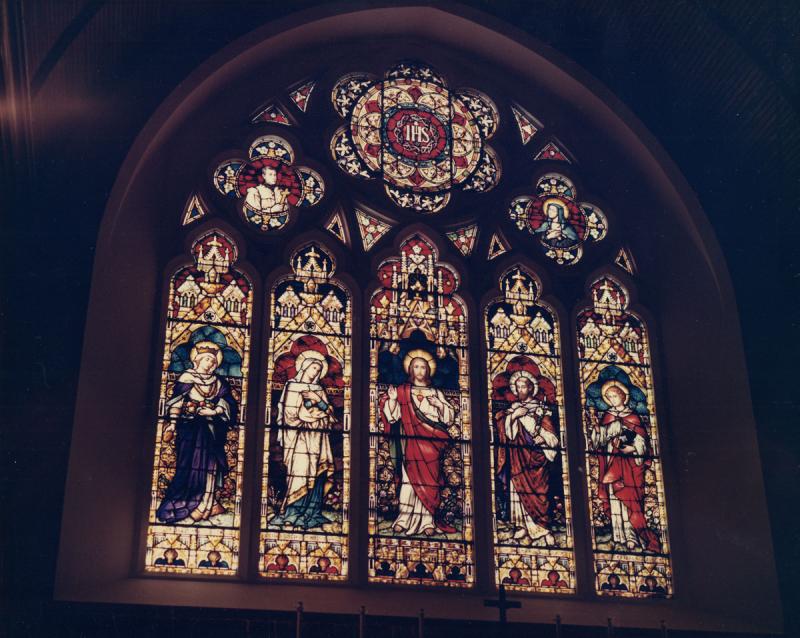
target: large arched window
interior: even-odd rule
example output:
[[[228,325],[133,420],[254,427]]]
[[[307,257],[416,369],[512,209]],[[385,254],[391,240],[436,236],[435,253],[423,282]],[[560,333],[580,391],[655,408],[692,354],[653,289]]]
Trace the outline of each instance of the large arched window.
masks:
[[[566,169],[572,162],[560,144],[539,132],[547,128],[520,105],[508,103],[506,111],[477,89],[450,89],[447,77],[426,62],[401,61],[381,73],[348,72],[334,82],[316,78],[276,96],[250,120],[256,131],[240,142],[247,156],[223,160],[210,177],[218,196],[210,205],[194,194],[179,219],[184,227],[227,207],[230,222],[262,237],[288,236],[310,206],[326,208],[324,228],[357,260],[395,237],[396,248],[385,247],[374,267],[377,283],[354,292],[368,309],[368,343],[352,344],[353,295],[335,279],[336,261],[320,242],[306,242],[289,256],[290,273],[259,294],[264,310],[265,390],[257,571],[264,579],[348,581],[351,561],[366,568],[369,582],[472,588],[476,585],[475,516],[492,522],[492,584],[523,592],[574,594],[578,589],[568,438],[563,358],[577,366],[586,438],[588,487],[597,592],[643,598],[672,596],[663,483],[657,441],[647,334],[639,319],[627,312],[627,291],[607,277],[593,284],[593,309],[579,315],[579,360],[565,341],[555,310],[541,299],[541,280],[518,262],[498,275],[499,296],[483,304],[485,339],[471,339],[470,313],[460,294],[466,276],[501,256],[500,266],[536,249],[558,279],[584,258],[586,244],[603,242],[610,226],[599,206],[583,201]],[[205,322],[167,330],[168,360],[159,413],[165,421],[158,432],[146,571],[228,574],[237,572],[244,446],[236,415],[244,408],[248,344],[228,322],[250,323],[252,288],[232,269],[236,247],[215,230],[195,242],[195,269],[171,280],[170,299],[181,319]],[[523,149],[540,137],[540,149],[527,160],[533,187],[511,185],[456,227],[439,226],[449,208],[470,207],[501,185],[504,170],[490,139]],[[490,478],[478,487],[473,469],[473,401],[469,386],[476,380],[488,387],[486,441],[479,458],[489,457]],[[297,151],[314,117],[323,122],[342,118],[315,170],[299,163]],[[365,387],[367,421],[356,424],[355,435],[368,437],[367,454],[352,447],[353,368]],[[350,547],[350,510],[367,512],[367,546]],[[368,469],[368,495],[350,489],[354,453]],[[367,181],[382,181],[382,189],[359,192],[369,205],[337,195],[333,184],[359,189]],[[443,263],[436,242],[447,241],[468,264]],[[491,492],[491,510],[478,511],[472,493]],[[631,256],[620,246],[615,266],[633,273]],[[424,216],[430,230],[408,232],[406,219]],[[486,231],[493,231],[483,251],[476,250]],[[362,245],[349,242],[352,227],[358,231]],[[505,210],[503,224],[491,216]]]
[[[301,599],[310,608],[338,613],[356,599],[380,613],[406,615],[423,607],[456,617],[490,619],[481,601],[501,587],[526,600],[521,620],[540,621],[571,612],[580,624],[604,623],[609,596],[630,598],[618,611],[627,623],[654,624],[665,616],[690,629],[704,622],[695,600],[716,604],[710,575],[717,537],[685,530],[689,517],[708,513],[690,488],[707,485],[709,478],[687,453],[711,462],[717,449],[691,428],[715,415],[675,398],[692,392],[692,378],[682,373],[704,353],[710,370],[721,370],[708,328],[686,330],[687,306],[721,317],[731,306],[718,292],[726,278],[699,223],[659,167],[659,160],[606,103],[553,64],[475,23],[452,22],[435,37],[423,29],[416,47],[403,34],[415,21],[386,22],[380,29],[400,29],[375,52],[373,32],[338,15],[329,24],[354,35],[328,44],[324,63],[308,52],[292,58],[303,29],[267,49],[240,44],[253,55],[214,70],[188,108],[165,111],[163,129],[127,168],[97,260],[118,276],[139,267],[120,325],[126,336],[126,365],[107,380],[111,354],[101,314],[90,320],[78,415],[76,472],[114,461],[120,472],[101,469],[115,490],[113,522],[103,518],[81,486],[68,493],[60,590],[115,601],[286,608]],[[144,465],[98,449],[108,401],[115,402],[119,442],[143,451]],[[104,553],[92,582],[82,580],[75,548],[82,534]],[[92,313],[106,312],[120,285],[97,268]],[[445,20],[436,9],[408,9],[417,17]],[[681,467],[669,455],[672,434],[680,443]],[[712,378],[704,389],[708,397],[723,390]],[[83,522],[70,519],[78,501]],[[670,282],[666,269],[686,278]]]

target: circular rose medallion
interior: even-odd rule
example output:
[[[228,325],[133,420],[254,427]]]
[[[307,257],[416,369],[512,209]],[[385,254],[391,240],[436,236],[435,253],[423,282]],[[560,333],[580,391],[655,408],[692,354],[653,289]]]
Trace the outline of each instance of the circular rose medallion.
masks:
[[[386,80],[369,87],[352,108],[350,130],[355,152],[369,170],[380,174],[387,183],[400,188],[434,192],[445,191],[465,181],[477,169],[483,143],[477,122],[463,101],[443,86],[411,78]]]
[[[423,162],[434,161],[444,153],[448,145],[448,139],[447,128],[444,122],[435,114],[417,107],[401,107],[390,114],[385,123],[384,134],[388,150],[399,156],[415,162]]]

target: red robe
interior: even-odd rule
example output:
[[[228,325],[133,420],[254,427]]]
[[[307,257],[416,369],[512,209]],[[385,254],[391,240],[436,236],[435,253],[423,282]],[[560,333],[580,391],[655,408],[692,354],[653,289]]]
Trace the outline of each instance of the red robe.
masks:
[[[446,430],[431,424],[414,406],[412,397],[413,385],[406,383],[397,387],[402,427],[402,434],[406,437],[403,463],[409,480],[416,495],[428,511],[435,517],[440,501],[440,491],[444,484],[441,469],[441,455],[450,438]],[[392,424],[385,416],[384,408],[389,396],[384,394],[379,401],[379,413],[384,433],[391,434]],[[439,529],[447,533],[455,532],[453,527],[437,522]],[[399,477],[401,468],[396,468]]]
[[[505,430],[505,421],[508,411],[501,411],[496,416],[496,422],[499,445],[497,449],[497,474],[501,476],[508,466],[512,482],[525,510],[538,525],[545,527],[549,525],[548,511],[549,507],[548,495],[551,463],[529,434],[519,425],[515,439],[508,439]],[[544,416],[541,421],[541,428],[557,436],[557,431],[549,416]]]
[[[611,518],[608,485],[613,485],[615,495],[623,504],[627,510],[630,523],[648,551],[661,552],[661,545],[657,536],[648,526],[644,515],[645,473],[652,463],[647,457],[639,464],[636,457],[616,452],[624,443],[618,438],[612,443],[615,453],[598,454],[599,464],[599,472],[598,495],[605,513]],[[616,420],[622,420],[623,427],[642,437],[646,442],[646,455],[650,448],[649,436],[638,415],[631,413],[621,418],[607,411],[601,419],[601,424],[606,427]]]

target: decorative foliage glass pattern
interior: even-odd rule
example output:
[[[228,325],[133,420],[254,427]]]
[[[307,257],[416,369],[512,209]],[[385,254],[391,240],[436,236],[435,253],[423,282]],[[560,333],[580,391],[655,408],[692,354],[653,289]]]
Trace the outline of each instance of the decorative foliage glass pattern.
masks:
[[[523,145],[527,145],[537,133],[539,128],[534,122],[533,118],[526,113],[520,107],[512,105],[511,109],[515,119],[520,136],[521,141]]]
[[[553,311],[538,299],[540,287],[537,280],[518,264],[504,273],[499,282],[502,295],[489,304],[486,310],[487,363],[494,528],[495,581],[513,590],[572,594],[575,590],[575,571],[568,467],[563,419],[564,403],[559,326]]]
[[[452,242],[457,249],[463,256],[468,257],[474,249],[478,234],[478,224],[472,224],[446,233],[447,238]]]
[[[170,281],[148,530],[145,569],[151,572],[207,574],[234,574],[238,567],[242,487],[241,481],[244,453],[244,417],[247,405],[247,382],[249,366],[252,304],[252,287],[247,277],[234,268],[238,250],[231,240],[220,232],[212,231],[195,242],[192,251],[195,263],[177,271]]]
[[[664,491],[648,332],[642,320],[628,309],[629,294],[620,283],[609,277],[601,277],[591,287],[592,307],[580,312],[577,321],[580,393],[587,453],[586,457],[596,590],[603,595],[664,598],[672,596],[672,582]]]
[[[541,176],[536,185],[536,195],[525,195],[513,198],[509,210],[509,216],[520,230],[527,230],[538,238],[547,256],[560,264],[575,264],[582,258],[584,243],[601,241],[606,235],[608,224],[605,216],[599,208],[589,203],[576,203],[576,189],[569,179],[560,174],[552,173]]]
[[[456,294],[460,279],[451,267],[438,261],[438,253],[432,243],[417,233],[401,243],[399,256],[382,262],[377,273],[380,286],[370,299],[370,412],[369,581],[463,587],[473,584],[472,474],[467,321],[465,305]]]
[[[388,69],[383,79],[377,80],[366,74],[350,74],[341,78],[332,91],[333,108],[349,122],[335,132],[331,144],[331,154],[341,169],[350,175],[365,178],[382,178],[389,198],[398,206],[428,213],[439,211],[449,203],[451,190],[456,187],[483,192],[494,188],[500,177],[500,163],[495,153],[486,143],[495,133],[499,120],[497,109],[488,97],[471,89],[450,90],[443,77],[428,65],[402,62]]]
[[[324,183],[319,174],[309,168],[294,165],[295,153],[287,141],[278,136],[268,135],[257,138],[250,146],[248,160],[232,159],[222,163],[216,170],[213,177],[214,185],[220,194],[242,200],[242,213],[245,220],[260,231],[267,232],[283,228],[289,221],[292,210],[297,207],[307,207],[317,205],[324,195]]]
[[[345,580],[348,570],[351,403],[351,303],[349,293],[333,278],[336,263],[320,245],[312,243],[294,253],[291,262],[294,273],[278,282],[272,289],[269,320],[271,324],[267,366],[267,404],[263,467],[259,574],[268,578]]]
[[[391,228],[390,224],[379,219],[377,217],[357,208],[355,212],[358,227],[365,252],[368,252]]]

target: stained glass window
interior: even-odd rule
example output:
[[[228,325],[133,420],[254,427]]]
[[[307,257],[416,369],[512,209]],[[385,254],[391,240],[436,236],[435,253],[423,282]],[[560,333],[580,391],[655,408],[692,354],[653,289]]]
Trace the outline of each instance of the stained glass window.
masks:
[[[391,226],[387,221],[383,221],[376,216],[365,211],[357,208],[355,212],[358,227],[362,240],[364,250],[368,251],[390,230]]]
[[[497,108],[489,96],[470,88],[450,89],[446,77],[424,62],[399,62],[381,76],[354,72],[337,80],[331,91],[332,107],[344,123],[331,128],[330,159],[349,177],[379,181],[383,188],[332,202],[318,223],[323,239],[299,244],[265,297],[264,363],[265,387],[258,526],[258,576],[264,580],[345,581],[360,563],[350,564],[351,429],[364,427],[369,452],[368,537],[362,553],[369,582],[462,588],[474,586],[471,404],[467,307],[460,295],[461,276],[454,266],[441,262],[436,244],[418,230],[381,256],[376,286],[369,295],[369,369],[354,370],[352,343],[353,299],[324,237],[364,256],[387,245],[408,212],[436,213],[447,207],[456,191],[490,192],[499,182],[502,165],[490,143],[501,125]],[[254,290],[248,278],[237,269],[237,246],[225,233],[212,229],[192,244],[193,265],[177,270],[170,282],[145,562],[146,572],[234,575],[239,572],[244,433]],[[577,573],[566,430],[561,328],[555,309],[541,298],[541,282],[531,270],[518,263],[503,270],[494,298],[484,306],[488,410],[485,425],[489,450],[492,530],[494,583],[519,592],[575,594]],[[577,316],[578,364],[595,588],[600,595],[669,598],[673,588],[648,336],[644,323],[629,307],[629,292],[609,274],[591,285],[592,305]],[[534,184],[504,203],[510,221],[529,239],[511,237],[496,220],[480,220],[481,208],[465,208],[437,228],[466,261],[500,261],[535,238],[546,256],[562,266],[579,263],[589,245],[605,239],[609,222],[600,207],[581,199],[566,166],[533,161],[572,162],[565,148],[526,110],[512,102],[508,116],[531,165],[541,166]],[[259,108],[250,121],[264,130],[218,166],[211,176],[222,206],[232,201],[241,226],[280,237],[295,217],[327,196],[321,173],[304,165],[299,145],[316,81],[305,79]],[[182,227],[207,220],[212,211],[198,188],[180,211]],[[352,377],[370,376],[364,424],[352,424]],[[620,246],[611,269],[636,272],[631,252]],[[408,211],[378,212],[370,201],[375,192]],[[273,132],[287,130],[270,124],[293,126],[292,142]]]
[[[295,151],[286,140],[274,135],[267,135],[258,138],[251,143],[247,160],[239,159],[228,160],[219,165],[213,176],[213,184],[221,195],[242,200],[241,213],[246,222],[262,232],[268,232],[278,230],[286,226],[294,209],[313,206],[319,203],[324,195],[325,187],[322,178],[315,170],[302,166],[295,166]]]
[[[500,179],[500,162],[495,152],[486,143],[496,132],[499,122],[498,109],[487,96],[472,89],[450,90],[443,76],[426,64],[402,62],[390,68],[380,81],[367,74],[348,74],[338,81],[331,94],[334,109],[348,122],[334,133],[331,143],[331,155],[343,171],[350,175],[369,179],[379,177],[383,180],[387,194],[396,205],[427,213],[437,212],[447,206],[453,187],[482,192],[492,189]]]
[[[344,213],[340,208],[337,208],[330,216],[324,227],[329,232],[345,245],[349,247],[350,245],[350,237],[349,230]]]
[[[565,153],[555,142],[549,142],[535,155],[534,160],[541,160],[560,161],[568,163],[572,163],[571,162]]]
[[[305,113],[308,108],[311,95],[316,85],[316,82],[311,81],[302,84],[296,88],[289,92],[289,96],[292,102],[301,112]]]
[[[351,400],[351,333],[352,311],[349,293],[334,279],[335,263],[322,246],[312,243],[295,252],[291,260],[293,274],[280,280],[272,289],[269,314],[270,332],[267,365],[267,401],[262,484],[260,575],[269,578],[344,580],[348,572],[347,542],[349,526]]]
[[[463,587],[471,585],[474,579],[473,561],[471,431],[466,308],[457,294],[460,279],[451,267],[439,262],[437,248],[423,236],[414,234],[400,245],[400,254],[381,263],[378,272],[379,287],[370,298],[370,408],[369,581]]]
[[[291,122],[283,108],[277,104],[271,103],[259,110],[255,116],[250,120],[254,124],[268,123],[271,124],[278,124],[290,126]]]
[[[579,380],[584,432],[587,452],[586,457],[596,590],[603,595],[664,598],[672,596],[672,583],[662,469],[651,365],[651,356],[648,332],[642,320],[628,309],[629,293],[619,282],[609,277],[601,277],[591,286],[592,306],[578,314]]]
[[[575,574],[569,481],[564,422],[564,394],[558,322],[552,310],[539,299],[540,284],[524,267],[517,265],[506,271],[500,280],[501,295],[489,304],[486,310],[487,366],[494,528],[494,553],[496,582],[511,590],[572,594],[575,589]]]
[[[504,254],[510,250],[510,245],[499,230],[490,237],[489,246],[487,254],[487,260],[492,260]]]
[[[252,287],[247,277],[235,269],[238,248],[221,232],[213,231],[196,240],[192,249],[195,264],[179,269],[170,279],[164,352],[162,363],[156,442],[146,546],[145,570],[153,572],[234,574],[238,567],[242,489],[241,478],[244,455],[244,417],[247,406],[247,382],[249,365],[252,303]]]
[[[587,202],[576,202],[577,192],[569,178],[556,173],[548,173],[539,178],[536,185],[536,194],[518,196],[512,200],[509,210],[509,217],[520,230],[525,230],[537,237],[547,256],[560,264],[576,264],[583,255],[584,245],[588,242],[599,242],[605,237],[608,225],[605,215],[598,207]]]
[[[619,250],[615,258],[614,263],[631,275],[634,275],[635,271],[633,258],[626,248],[622,247]]]
[[[537,133],[540,127],[535,122],[534,118],[529,115],[519,106],[512,105],[511,109],[515,119],[522,143],[524,145],[528,144]]]
[[[197,194],[193,194],[190,198],[185,207],[181,225],[186,226],[195,222],[207,215],[207,211],[203,203]]]
[[[447,238],[451,241],[459,252],[466,257],[470,255],[474,249],[478,234],[478,224],[471,224],[471,225],[459,228],[453,231],[446,233]]]

